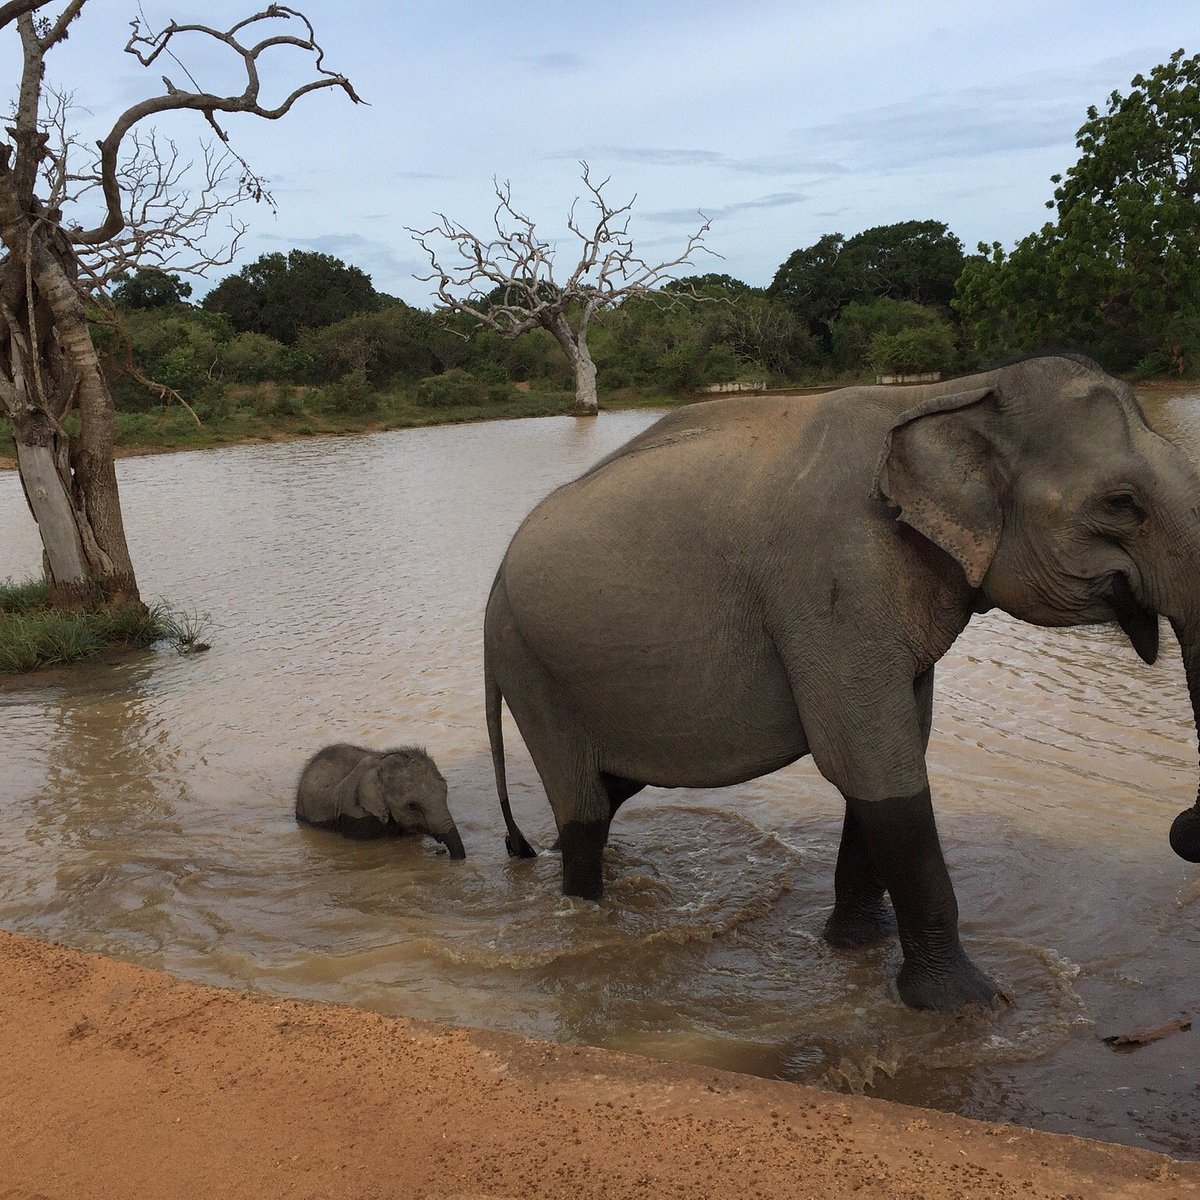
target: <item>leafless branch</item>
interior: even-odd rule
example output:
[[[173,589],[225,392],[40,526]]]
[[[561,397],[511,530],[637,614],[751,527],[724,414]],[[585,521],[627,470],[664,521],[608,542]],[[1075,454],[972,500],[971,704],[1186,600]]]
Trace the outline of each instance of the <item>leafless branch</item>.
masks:
[[[227,136],[215,118],[217,113],[248,113],[271,121],[283,117],[302,96],[328,87],[340,87],[356,104],[362,101],[347,78],[324,67],[324,53],[306,16],[281,4],[272,4],[223,31],[206,25],[171,23],[159,33],[151,33],[139,18],[134,20],[126,51],[148,67],[164,55],[174,57],[173,44],[180,36],[194,34],[208,37],[228,47],[242,61],[246,79],[245,89],[237,95],[220,95],[200,90],[184,91],[164,75],[165,94],[143,100],[124,111],[100,143],[100,176],[105,205],[105,219],[93,229],[71,231],[77,245],[96,245],[115,237],[125,225],[118,158],[123,140],[133,127],[150,116],[169,111],[194,110],[203,114],[224,142]],[[264,106],[260,101],[259,59],[263,53],[281,47],[291,47],[314,55],[314,69],[320,77],[293,89],[277,106]],[[257,32],[262,21],[293,20],[303,27],[304,35],[284,33],[266,37],[252,44],[243,36],[249,31]]]
[[[230,264],[247,227],[232,214],[245,199],[270,199],[240,157],[226,148],[203,145],[200,165],[182,156],[175,142],[153,132],[134,129],[128,137],[116,173],[122,201],[123,225],[119,233],[104,244],[76,248],[81,270],[94,288],[104,288],[116,275],[150,264],[187,274],[203,274],[208,268]],[[65,206],[85,204],[102,193],[103,181],[98,148],[82,143],[70,131],[72,96],[47,89],[48,102],[43,127],[49,135],[41,166],[46,211],[57,216]],[[207,240],[223,217],[228,222],[216,245]]]
[[[68,27],[80,13],[87,0],[71,0],[56,22],[45,31],[39,38],[43,53],[67,37]]]
[[[579,305],[580,332],[584,333],[594,313],[633,296],[642,295],[668,279],[672,270],[689,263],[699,249],[712,254],[703,243],[712,223],[700,213],[702,223],[675,258],[653,264],[636,253],[629,229],[630,214],[637,197],[614,207],[603,195],[609,179],[594,183],[587,162],[582,162],[583,181],[597,216],[585,226],[572,203],[566,226],[580,243],[579,260],[561,285],[554,278],[555,248],[538,236],[531,218],[513,206],[510,183],[493,180],[497,201],[492,220],[495,236],[484,239],[442,214],[430,229],[408,229],[429,260],[431,272],[418,278],[435,284],[440,306],[463,314],[512,339],[538,326],[552,329],[570,306]]]
[[[0,29],[21,17],[48,6],[53,0],[10,0],[0,6]]]

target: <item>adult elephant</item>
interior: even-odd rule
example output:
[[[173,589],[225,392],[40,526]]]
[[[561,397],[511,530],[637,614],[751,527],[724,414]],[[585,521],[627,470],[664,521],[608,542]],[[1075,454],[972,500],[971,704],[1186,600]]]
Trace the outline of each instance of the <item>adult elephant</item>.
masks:
[[[915,388],[856,387],[808,398],[729,399],[694,405],[671,414],[540,504],[519,528],[499,570],[486,609],[485,656],[488,726],[511,854],[533,854],[510,814],[504,772],[499,699],[506,699],[548,794],[560,835],[564,893],[596,899],[602,892],[601,857],[613,812],[642,786],[721,786],[765,775],[808,753],[847,802],[826,939],[838,946],[862,945],[891,933],[890,896],[904,956],[897,986],[907,1005],[944,1010],[994,1000],[997,988],[964,954],[957,931],[957,904],[939,845],[925,766],[936,665],[974,614],[996,607],[1036,625],[1061,626],[1118,621],[1146,662],[1157,655],[1159,614],[1169,617],[1182,647],[1192,705],[1200,722],[1200,476],[1183,454],[1149,428],[1130,388],[1079,357],[1047,355],[971,377]],[[1200,800],[1171,826],[1171,845],[1186,860],[1200,861]]]

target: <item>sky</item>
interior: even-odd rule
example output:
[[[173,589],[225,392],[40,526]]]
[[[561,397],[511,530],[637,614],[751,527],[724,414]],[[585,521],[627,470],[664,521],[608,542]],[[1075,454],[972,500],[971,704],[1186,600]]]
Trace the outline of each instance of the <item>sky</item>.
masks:
[[[581,188],[581,159],[620,204],[636,196],[630,228],[640,253],[655,261],[674,259],[705,217],[713,224],[694,272],[718,271],[764,287],[791,252],[822,237],[910,219],[943,221],[971,251],[980,241],[1011,244],[1049,219],[1050,177],[1076,162],[1075,134],[1088,111],[1181,48],[1200,51],[1200,5],[1191,0],[798,0],[426,0],[290,0],[311,18],[329,67],[349,77],[365,104],[355,105],[337,88],[304,97],[281,122],[234,116],[225,125],[238,152],[268,181],[277,209],[248,204],[239,214],[249,228],[235,262],[194,283],[195,295],[262,254],[296,248],[326,252],[369,273],[377,289],[430,308],[433,286],[416,278],[429,268],[407,230],[428,227],[440,212],[480,233],[492,220],[494,179],[510,183],[513,201],[557,249],[564,276],[575,260],[564,217]],[[125,106],[162,90],[163,73],[186,87],[181,67],[161,61],[148,71],[122,50],[139,6],[129,0],[89,0],[70,37],[47,61],[47,81],[73,93],[78,128],[85,137],[99,138]],[[231,23],[254,11],[252,0],[142,0],[140,8],[152,28],[169,22]],[[178,55],[201,85],[214,90],[238,77],[217,47],[179,39]],[[264,96],[276,101],[308,76],[303,55],[282,52],[263,63]],[[174,119],[164,130],[189,154],[212,137],[202,117]],[[11,28],[0,35],[0,79],[16,80],[20,62]]]

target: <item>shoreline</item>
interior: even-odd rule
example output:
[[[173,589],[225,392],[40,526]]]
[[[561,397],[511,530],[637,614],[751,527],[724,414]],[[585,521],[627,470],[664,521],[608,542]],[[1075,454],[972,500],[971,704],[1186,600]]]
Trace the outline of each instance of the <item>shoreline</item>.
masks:
[[[428,410],[428,419],[412,419],[412,414],[393,420],[363,415],[361,419],[322,419],[323,427],[295,428],[299,421],[251,431],[214,429],[210,440],[200,443],[177,441],[165,444],[135,442],[116,446],[114,457],[118,459],[247,445],[283,443],[322,437],[347,437],[415,428],[425,428],[450,424],[475,424],[494,420],[535,419],[540,417],[572,415],[567,407],[532,409],[518,405],[509,410],[492,413],[465,413],[451,409]],[[670,408],[722,398],[715,394],[694,393],[683,396],[616,395],[601,406],[600,412],[658,408]],[[1135,390],[1163,397],[1200,391],[1200,380],[1190,381],[1167,378],[1131,383]],[[738,394],[766,396],[804,396],[851,386],[870,386],[865,383],[830,382],[826,384],[770,389],[760,392]],[[8,445],[0,454],[0,471],[15,470],[18,465]]]
[[[0,1008],[8,1035],[0,1098],[0,1197],[51,1200],[254,1196],[258,1200],[518,1200],[709,1200],[807,1197],[1068,1200],[1200,1197],[1200,1165],[1144,1150],[993,1124],[877,1100],[608,1051],[385,1016],[348,1007],[190,983],[154,970],[0,931]]]

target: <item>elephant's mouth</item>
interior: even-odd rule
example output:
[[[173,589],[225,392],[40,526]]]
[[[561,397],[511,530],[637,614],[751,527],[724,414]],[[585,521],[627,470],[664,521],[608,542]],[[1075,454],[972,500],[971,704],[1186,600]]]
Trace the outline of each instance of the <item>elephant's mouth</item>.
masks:
[[[1108,599],[1120,626],[1143,661],[1151,665],[1156,661],[1159,649],[1159,617],[1157,613],[1143,606],[1134,594],[1128,580],[1123,573],[1115,573],[1112,578]]]

